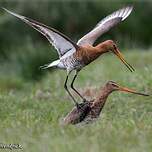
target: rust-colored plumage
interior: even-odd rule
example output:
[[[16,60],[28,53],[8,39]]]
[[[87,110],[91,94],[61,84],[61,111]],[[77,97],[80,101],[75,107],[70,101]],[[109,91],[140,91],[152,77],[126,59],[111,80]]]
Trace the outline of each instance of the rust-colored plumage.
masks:
[[[111,51],[112,52],[117,55],[120,60],[128,67],[131,72],[134,71],[134,68],[128,63],[125,60],[123,56],[120,52],[116,44],[111,40],[106,40],[108,41],[105,41],[101,43],[96,46],[95,47],[90,45],[80,46],[81,47],[77,48],[77,50],[73,55],[73,56],[76,60],[80,61],[81,64],[85,66],[87,65],[96,59],[103,54]]]

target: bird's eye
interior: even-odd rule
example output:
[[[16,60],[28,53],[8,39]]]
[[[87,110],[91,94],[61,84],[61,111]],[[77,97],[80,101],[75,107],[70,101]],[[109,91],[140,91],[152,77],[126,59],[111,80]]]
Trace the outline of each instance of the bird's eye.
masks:
[[[112,82],[112,86],[117,87],[117,85],[113,83]]]
[[[113,45],[114,49],[116,49],[116,45]]]

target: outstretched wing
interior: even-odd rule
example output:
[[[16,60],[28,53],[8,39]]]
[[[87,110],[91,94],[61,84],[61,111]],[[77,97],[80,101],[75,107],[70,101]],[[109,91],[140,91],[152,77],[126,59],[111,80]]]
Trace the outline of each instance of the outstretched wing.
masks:
[[[65,53],[69,52],[73,53],[75,52],[77,47],[78,47],[77,44],[76,44],[69,39],[68,37],[56,30],[52,28],[38,22],[32,19],[28,18],[24,16],[19,15],[8,10],[4,8],[3,9],[12,15],[20,19],[38,31],[45,36],[48,40],[56,49],[59,55],[59,57],[62,57]]]
[[[100,36],[106,32],[119,23],[127,18],[130,14],[133,8],[133,6],[128,6],[126,7],[125,7],[114,12],[106,17],[97,24],[94,29],[80,39],[77,43],[79,45],[83,45],[88,44],[93,45],[93,44],[99,36]]]

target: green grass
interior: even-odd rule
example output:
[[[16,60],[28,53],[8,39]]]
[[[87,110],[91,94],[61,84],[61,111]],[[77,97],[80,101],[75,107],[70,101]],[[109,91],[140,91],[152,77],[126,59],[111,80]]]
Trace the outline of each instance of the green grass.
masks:
[[[11,143],[17,143],[21,144],[23,148],[22,151],[29,152],[43,152],[41,151],[50,152],[86,152],[84,151],[93,152],[145,152],[151,152],[152,146],[152,97],[144,97],[131,94],[116,92],[110,95],[98,121],[92,124],[75,126],[71,125],[63,127],[60,122],[65,115],[70,111],[73,105],[68,96],[65,92],[63,86],[66,74],[64,71],[56,70],[56,71],[49,73],[39,82],[28,82],[17,76],[7,74],[0,76],[0,143],[10,144]],[[79,76],[76,82],[76,87],[84,90],[90,87],[99,89],[102,86],[109,80],[113,80],[124,86],[126,86],[137,90],[141,92],[147,92],[151,94],[152,90],[152,51],[143,52],[139,51],[129,50],[124,53],[127,61],[135,67],[136,71],[133,73],[130,72],[112,54],[106,54],[80,72]]]

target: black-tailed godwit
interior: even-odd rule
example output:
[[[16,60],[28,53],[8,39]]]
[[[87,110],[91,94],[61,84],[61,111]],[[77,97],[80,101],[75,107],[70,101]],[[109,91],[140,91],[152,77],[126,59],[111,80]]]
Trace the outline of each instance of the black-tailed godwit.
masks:
[[[69,124],[75,124],[79,123],[83,121],[87,123],[90,122],[91,122],[97,118],[98,118],[104,106],[106,101],[107,101],[108,96],[114,91],[120,91],[127,92],[131,93],[145,96],[149,96],[149,95],[144,93],[140,93],[132,89],[126,88],[127,87],[122,87],[115,82],[113,81],[109,81],[103,86],[105,87],[101,88],[97,96],[94,100],[90,101],[87,101],[80,104],[78,105],[82,108],[78,109],[75,107],[74,107],[69,114],[65,117],[63,121],[64,125]]]
[[[64,85],[64,87],[73,100],[74,102],[77,106],[79,105],[69,90],[67,86],[68,77],[71,72],[71,71],[75,70],[75,74],[73,79],[71,83],[71,87],[85,102],[85,98],[74,88],[74,82],[77,76],[79,71],[84,67],[93,61],[97,58],[104,53],[112,51],[127,67],[130,71],[134,71],[134,69],[131,65],[127,63],[123,56],[120,52],[116,44],[111,40],[109,40],[102,42],[96,46],[93,46],[93,45],[97,38],[115,26],[122,21],[124,21],[130,14],[133,8],[132,6],[127,6],[121,9],[120,9],[109,15],[99,22],[92,31],[91,31],[80,39],[77,43],[75,43],[69,38],[63,34],[53,28],[47,26],[27,17],[19,15],[8,10],[4,8],[3,9],[9,13],[20,19],[38,31],[47,38],[50,43],[54,46],[57,51],[59,55],[59,59],[48,64],[43,66],[43,68],[57,67],[63,69],[67,70],[67,76]]]

